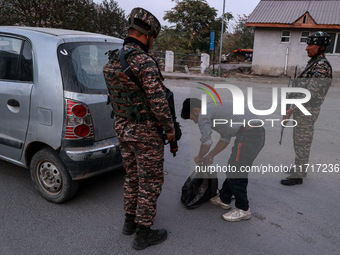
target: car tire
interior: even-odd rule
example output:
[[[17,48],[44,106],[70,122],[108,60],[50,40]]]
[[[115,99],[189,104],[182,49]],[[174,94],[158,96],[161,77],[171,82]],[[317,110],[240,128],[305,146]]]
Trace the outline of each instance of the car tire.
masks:
[[[62,203],[70,199],[75,195],[78,190],[79,186],[79,182],[73,181],[68,171],[56,152],[51,149],[44,149],[37,152],[33,157],[31,161],[30,168],[31,177],[34,183],[36,188],[45,199],[51,202],[56,203]]]

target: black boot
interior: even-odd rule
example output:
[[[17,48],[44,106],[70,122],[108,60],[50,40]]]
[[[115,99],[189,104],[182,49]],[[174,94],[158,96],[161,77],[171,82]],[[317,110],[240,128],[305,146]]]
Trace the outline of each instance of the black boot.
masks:
[[[127,214],[126,215],[125,220],[123,228],[122,233],[126,235],[131,235],[135,233],[136,231],[137,225],[134,220],[135,220],[135,215]]]
[[[281,183],[282,185],[291,186],[298,184],[302,184],[303,182],[303,180],[302,175],[294,174],[291,175],[286,178],[281,180]]]
[[[148,227],[138,226],[135,237],[132,247],[135,249],[140,250],[147,248],[149,246],[159,244],[163,242],[167,237],[167,231],[164,229],[152,230]]]

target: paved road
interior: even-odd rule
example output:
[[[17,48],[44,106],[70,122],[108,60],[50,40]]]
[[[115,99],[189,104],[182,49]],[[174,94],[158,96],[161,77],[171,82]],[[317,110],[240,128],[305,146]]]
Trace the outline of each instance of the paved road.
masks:
[[[154,227],[165,227],[169,232],[168,240],[160,245],[138,252],[131,248],[132,236],[124,236],[121,231],[124,214],[122,206],[123,198],[123,172],[119,171],[84,181],[78,194],[73,200],[61,205],[57,205],[44,201],[33,188],[28,171],[0,160],[0,254],[8,255],[35,254],[164,254],[306,254],[340,254],[340,222],[339,218],[340,204],[339,192],[340,174],[318,173],[311,174],[302,185],[287,187],[280,185],[278,180],[286,174],[276,174],[250,178],[248,191],[253,218],[248,221],[232,223],[222,221],[221,216],[225,210],[207,203],[194,210],[185,210],[180,201],[181,188],[189,173],[190,159],[197,151],[192,145],[192,139],[200,137],[191,135],[198,131],[187,121],[179,119],[183,128],[183,135],[178,156],[174,159],[166,147],[165,170],[167,174],[158,205],[158,213]],[[331,88],[316,126],[315,138],[311,154],[311,163],[316,164],[321,163],[340,164],[339,136],[340,118],[339,107],[340,87]],[[266,145],[254,164],[291,164],[293,159],[291,130],[286,130],[282,147],[278,145],[280,127],[266,129]],[[262,97],[258,107],[271,107],[271,88],[280,86],[281,81],[228,80],[228,83],[237,85],[244,90],[249,86],[254,87],[255,95]],[[196,81],[184,80],[166,80],[166,84],[175,92],[178,116],[181,108],[181,102],[190,95],[190,87],[197,87]],[[272,117],[279,117],[278,110]],[[229,156],[228,148],[224,155]]]

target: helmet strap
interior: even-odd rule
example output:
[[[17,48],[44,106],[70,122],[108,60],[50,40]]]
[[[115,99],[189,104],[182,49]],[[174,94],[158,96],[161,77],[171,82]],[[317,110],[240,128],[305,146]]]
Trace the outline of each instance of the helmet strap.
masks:
[[[148,31],[138,26],[134,23],[134,17],[131,18],[131,24],[130,22],[129,28],[132,28],[138,31],[147,36],[148,36],[148,39],[146,45],[147,49],[149,49],[149,47],[152,34],[153,36],[154,31],[154,27],[152,26],[150,30],[151,31]]]
[[[146,35],[148,35],[149,31],[146,30],[138,26],[134,23],[134,19],[132,16],[131,22],[129,26],[129,28],[132,28],[139,31],[140,32]]]
[[[318,53],[319,55],[325,52],[327,48],[326,46],[324,50],[322,50],[323,45],[319,45]]]
[[[146,46],[149,51],[150,42],[151,36],[148,36],[148,39],[146,45]]]

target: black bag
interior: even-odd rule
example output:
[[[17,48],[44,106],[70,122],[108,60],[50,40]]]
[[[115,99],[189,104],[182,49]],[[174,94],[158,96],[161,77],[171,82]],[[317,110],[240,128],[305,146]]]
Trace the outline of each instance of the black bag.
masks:
[[[188,178],[183,185],[182,190],[181,201],[183,202],[187,209],[193,209],[198,207],[204,202],[215,196],[216,196],[218,187],[218,180],[215,172],[214,175],[207,173],[207,177],[211,178],[203,178],[202,173],[193,172]]]

